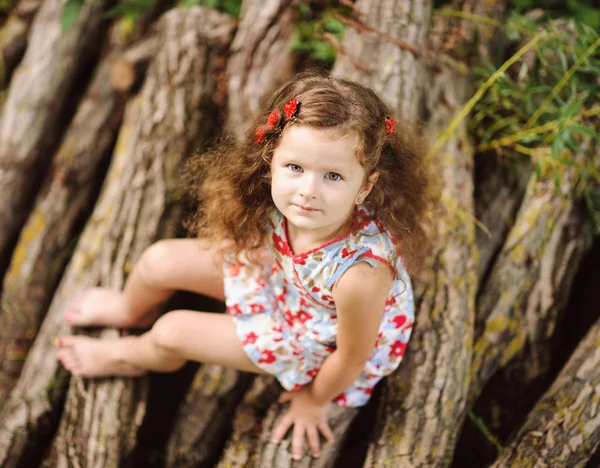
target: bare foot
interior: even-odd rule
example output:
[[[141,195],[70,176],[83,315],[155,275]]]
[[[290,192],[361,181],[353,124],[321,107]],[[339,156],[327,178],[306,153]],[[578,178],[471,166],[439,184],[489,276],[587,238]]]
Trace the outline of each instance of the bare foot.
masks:
[[[65,318],[67,322],[74,326],[92,326],[115,327],[123,328],[136,327],[144,328],[150,326],[158,316],[158,311],[153,311],[133,321],[128,311],[126,302],[121,292],[105,288],[90,288],[85,291],[75,299],[69,306],[65,314]]]
[[[148,372],[144,369],[138,368],[124,362],[115,355],[114,351],[113,340],[104,340],[91,338],[83,336],[65,336],[56,338],[57,356],[65,368],[75,375],[87,377],[117,376],[139,376]]]

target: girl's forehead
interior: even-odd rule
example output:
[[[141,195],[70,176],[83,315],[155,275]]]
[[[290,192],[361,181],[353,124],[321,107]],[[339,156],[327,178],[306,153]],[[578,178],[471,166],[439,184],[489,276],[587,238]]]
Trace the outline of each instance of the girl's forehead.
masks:
[[[291,125],[285,128],[277,146],[276,152],[287,154],[314,154],[324,156],[328,155],[338,157],[335,159],[347,159],[348,162],[355,161],[358,163],[356,152],[358,144],[358,137],[354,134],[341,135],[334,130],[326,129],[319,129],[303,125]]]

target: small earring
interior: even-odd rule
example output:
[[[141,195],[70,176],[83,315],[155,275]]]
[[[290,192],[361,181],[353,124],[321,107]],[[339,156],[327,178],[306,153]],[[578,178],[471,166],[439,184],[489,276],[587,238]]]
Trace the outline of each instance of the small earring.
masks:
[[[357,200],[356,204],[361,204],[363,202],[363,198],[361,197],[360,196]]]

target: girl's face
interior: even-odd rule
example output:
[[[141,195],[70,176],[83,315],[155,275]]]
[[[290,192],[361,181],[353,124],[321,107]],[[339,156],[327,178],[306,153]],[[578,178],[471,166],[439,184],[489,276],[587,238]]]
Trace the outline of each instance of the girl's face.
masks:
[[[271,164],[272,183],[271,188],[273,201],[281,213],[287,218],[289,235],[296,238],[300,236],[307,241],[318,243],[326,242],[342,234],[358,200],[365,198],[370,191],[376,178],[366,181],[366,175],[355,154],[358,138],[354,135],[334,139],[331,132],[301,125],[292,125],[285,128],[278,145],[274,152]]]

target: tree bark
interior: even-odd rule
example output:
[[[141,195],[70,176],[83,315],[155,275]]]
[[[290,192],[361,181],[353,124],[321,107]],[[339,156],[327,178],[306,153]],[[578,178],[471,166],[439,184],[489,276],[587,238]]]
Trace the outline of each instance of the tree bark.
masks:
[[[293,66],[296,60],[290,49],[290,43],[293,30],[293,2],[285,0],[263,2],[248,0],[243,2],[242,15],[231,50],[227,65],[228,81],[228,113],[226,127],[238,138],[242,138],[247,120],[255,116],[260,101],[274,86],[290,79],[294,71]],[[241,376],[235,371],[214,366],[199,369],[196,380],[200,385],[194,385],[188,392],[185,402],[179,412],[167,447],[167,462],[169,466],[189,466],[193,465],[208,466],[211,460],[219,457],[215,452],[223,445],[230,432],[230,418],[243,393],[249,386],[248,376]],[[192,425],[190,417],[191,413],[197,415]]]
[[[444,212],[436,219],[435,242],[425,269],[428,274],[416,282],[417,312],[416,325],[403,364],[385,383],[373,440],[370,445],[365,466],[391,466],[402,460],[402,466],[445,466],[451,461],[456,441],[465,415],[469,365],[471,360],[476,288],[476,262],[473,187],[473,149],[469,141],[465,122],[461,122],[450,137],[433,153],[429,161],[434,173],[440,174]],[[446,54],[443,41],[452,31],[445,17],[437,16],[435,20],[430,48],[438,54],[423,81],[426,89],[424,114],[429,116],[428,129],[430,135],[439,136],[450,125],[458,109],[472,96],[473,80],[462,65]],[[504,3],[475,2],[462,3],[463,10],[498,19],[502,16]],[[485,29],[479,32],[483,38],[478,56],[486,54],[491,38],[491,32]]]
[[[231,49],[227,67],[228,81],[228,112],[226,130],[240,139],[244,136],[248,120],[256,116],[261,99],[274,88],[286,82],[292,77],[297,59],[290,47],[294,30],[294,2],[290,0],[243,0],[242,6],[241,20]]]
[[[533,343],[537,340],[545,341],[553,330],[563,297],[556,303],[548,299],[555,290],[552,284],[554,275],[564,281],[564,264],[546,263],[542,277],[540,273],[543,260],[554,262],[562,253],[558,245],[552,246],[551,241],[554,235],[559,238],[573,208],[574,189],[579,174],[574,167],[563,165],[553,168],[546,168],[542,179],[538,180],[537,174],[532,175],[514,225],[494,265],[489,280],[484,286],[477,304],[478,320],[471,373],[471,383],[469,391],[469,403],[473,403],[491,376],[510,361],[516,353],[522,350],[526,341],[525,319],[535,324],[529,332]],[[569,252],[577,262],[581,252],[582,241],[580,238]],[[575,155],[575,162],[580,163],[587,158],[594,149],[588,142],[586,154]],[[576,271],[568,271],[565,286],[569,286]],[[560,179],[560,188],[556,184],[554,178],[557,172]],[[544,295],[541,299],[537,296],[542,290]],[[567,263],[572,259],[567,253]],[[546,254],[549,244],[552,248]]]
[[[51,161],[51,153],[60,138],[66,101],[75,81],[86,67],[86,63],[93,57],[102,41],[106,23],[104,15],[112,0],[91,0],[85,3],[77,20],[67,32],[61,34],[60,17],[64,2],[60,0],[49,0],[44,2],[34,20],[29,36],[29,46],[21,64],[15,72],[4,107],[0,129],[0,223],[0,264],[6,262],[10,255],[9,251],[27,215],[28,208],[38,189],[37,184]]]
[[[0,30],[0,90],[4,90],[7,87],[14,70],[22,58],[27,46],[27,37],[31,23],[41,4],[41,0],[20,0]]]
[[[98,285],[115,288],[122,288],[125,276],[142,252],[154,240],[174,233],[181,210],[175,205],[176,171],[181,161],[213,132],[215,108],[210,99],[215,90],[214,67],[218,54],[231,40],[233,25],[229,18],[210,9],[194,8],[169,11],[160,22],[161,47],[148,73],[141,95],[129,104],[112,163],[99,201],[79,243],[28,358],[19,381],[0,417],[0,423],[6,429],[0,435],[0,463],[15,464],[24,457],[27,444],[41,438],[40,433],[55,426],[60,404],[65,392],[64,387],[54,387],[51,393],[47,389],[57,377],[63,377],[52,348],[55,336],[70,332],[62,317],[65,309],[76,294],[87,287]],[[133,446],[136,431],[144,412],[145,398],[141,396],[145,379],[132,380],[123,378],[90,380],[75,378],[71,383],[59,434],[46,463],[55,466],[74,464],[82,466],[113,466],[126,457]],[[102,337],[118,337],[116,330],[104,330]]]
[[[569,467],[583,467],[600,445],[600,414],[597,409],[600,396],[600,320],[588,332],[551,387],[533,409],[515,439],[504,451],[502,456],[494,463],[493,467],[519,467],[523,466],[548,467],[560,466]]]
[[[206,467],[213,466],[212,462],[219,459],[222,446],[231,431],[231,418],[235,408],[248,388],[251,380],[250,376],[231,369],[223,368],[219,366],[205,365],[199,369],[182,405],[179,410],[175,426],[172,431],[167,447],[167,466],[175,468],[198,467]]]
[[[53,164],[20,237],[2,286],[0,317],[0,401],[5,400],[18,379],[25,358],[42,322],[49,303],[71,251],[69,245],[73,243],[76,227],[91,208],[98,183],[98,171],[113,145],[122,117],[125,97],[116,92],[109,79],[111,67],[125,44],[114,46],[116,39],[108,41],[112,52],[101,61],[54,159]],[[120,34],[113,28],[114,35]]]

